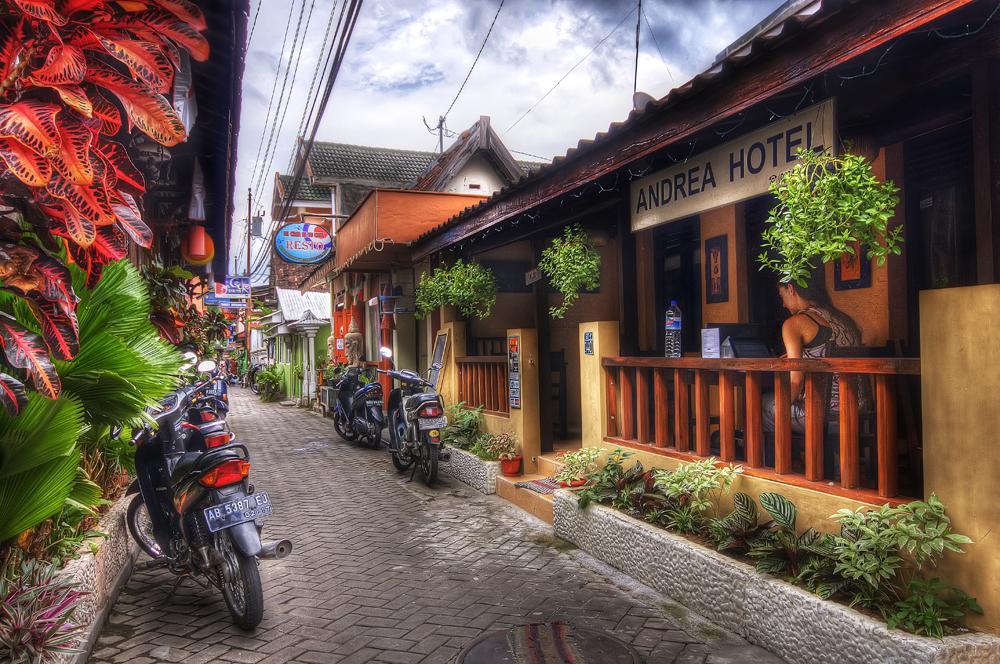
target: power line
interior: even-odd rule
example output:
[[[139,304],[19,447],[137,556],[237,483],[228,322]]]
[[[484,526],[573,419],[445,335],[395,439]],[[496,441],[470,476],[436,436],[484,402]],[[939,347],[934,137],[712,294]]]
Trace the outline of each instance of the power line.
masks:
[[[451,103],[442,117],[442,121],[447,118],[453,108],[475,68],[478,61],[483,52],[501,11],[503,7],[505,0],[501,0],[488,30],[484,38],[480,48],[467,74]]]
[[[296,0],[291,1],[283,37],[281,51],[279,57],[278,65],[269,99],[267,111],[265,117],[264,126],[265,130],[269,122],[275,95],[277,88],[278,78],[280,77],[287,43],[287,39]],[[264,143],[264,131],[262,131],[260,137],[256,154],[250,178],[251,183],[255,181],[261,154]]]
[[[263,0],[258,0],[251,27],[247,40],[247,46],[251,43],[252,39],[255,29]]]
[[[268,143],[264,156],[265,167],[258,174],[259,184],[255,185],[255,190],[259,192],[266,182],[266,176],[274,157],[274,151],[277,146],[275,140],[282,130],[292,92],[286,97],[285,93],[288,86],[288,78],[290,71],[292,75],[291,86],[293,91],[306,35],[311,22],[311,18],[315,4],[315,0],[310,0],[309,9],[303,39],[299,41],[299,36],[302,24],[302,11],[300,11],[299,18],[292,44],[292,51],[279,96],[278,109],[275,113],[275,123],[271,127]],[[280,112],[281,120],[277,119]],[[294,57],[294,66],[291,62]],[[305,6],[303,1],[303,11]],[[296,44],[298,48],[296,53]]]
[[[627,19],[637,10],[633,6],[622,18],[611,31],[604,36],[586,55],[575,64],[543,95],[533,104],[511,125],[502,133],[505,135],[515,127],[543,101],[570,75],[616,32]]]
[[[642,0],[638,0],[638,10],[635,35],[635,61],[634,72],[633,95],[637,90],[637,82],[640,46],[640,30],[642,19]]]
[[[516,154],[522,155],[544,160],[549,162],[549,159],[545,157],[534,154],[516,150],[508,148],[509,151]]]
[[[657,39],[655,32],[652,28],[644,9],[641,10],[641,11],[648,30],[653,39],[654,43],[667,72],[672,84],[674,83],[674,79],[666,58],[664,56]]]

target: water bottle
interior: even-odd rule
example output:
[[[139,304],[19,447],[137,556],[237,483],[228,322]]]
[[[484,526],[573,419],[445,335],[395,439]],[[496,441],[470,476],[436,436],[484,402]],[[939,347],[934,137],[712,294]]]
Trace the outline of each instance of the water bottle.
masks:
[[[676,300],[671,300],[670,305],[665,314],[664,339],[664,357],[671,358],[678,358],[682,356],[682,313]]]

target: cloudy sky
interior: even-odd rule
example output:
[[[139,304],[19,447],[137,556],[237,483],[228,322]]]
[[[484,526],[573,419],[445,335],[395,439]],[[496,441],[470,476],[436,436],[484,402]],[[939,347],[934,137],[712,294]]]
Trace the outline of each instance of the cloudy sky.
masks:
[[[449,130],[460,131],[487,114],[509,149],[549,159],[627,115],[631,105],[635,46],[636,0],[506,0],[481,58],[445,122]],[[366,0],[318,136],[320,140],[430,151],[436,149],[436,136],[428,132],[421,118],[433,125],[455,97],[494,18],[500,0]],[[263,0],[247,55],[238,159],[237,201],[244,200],[248,186],[261,206],[269,207],[274,171],[287,169],[334,0]],[[637,88],[658,98],[711,65],[716,54],[780,5],[782,0],[644,0]],[[611,36],[521,121],[512,125],[610,32]],[[301,51],[290,52],[297,24]],[[234,235],[245,231],[241,220],[234,221]],[[289,25],[285,53],[281,59],[285,25]],[[268,148],[272,127],[275,131],[270,155]],[[263,242],[257,242],[254,253],[265,250]],[[252,2],[251,20],[260,0]],[[293,64],[286,82],[289,57]],[[271,222],[265,211],[265,228]]]

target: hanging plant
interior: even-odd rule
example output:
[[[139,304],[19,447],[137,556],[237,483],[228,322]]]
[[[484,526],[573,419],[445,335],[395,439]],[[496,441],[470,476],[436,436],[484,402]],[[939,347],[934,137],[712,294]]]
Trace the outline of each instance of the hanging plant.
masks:
[[[484,319],[489,316],[495,303],[497,290],[495,278],[491,270],[477,263],[466,263],[460,258],[452,267],[439,267],[430,275],[423,273],[416,289],[416,304],[418,317],[422,318],[440,306],[449,305],[456,307],[463,316]]]
[[[558,305],[550,308],[549,313],[554,318],[563,318],[584,290],[594,290],[599,287],[601,259],[592,239],[579,224],[572,224],[565,228],[562,236],[554,238],[551,245],[543,250],[539,268],[549,279],[550,283],[563,295],[563,301]]]
[[[30,332],[22,320],[4,316],[0,322],[0,340],[9,369],[0,368],[0,401],[11,414],[25,406],[23,375],[27,376],[40,394],[54,400],[61,388],[52,360],[71,360],[79,350],[79,326],[75,313],[77,298],[61,256],[63,250],[86,273],[85,287],[93,288],[106,265],[127,255],[127,238],[148,249],[154,235],[142,219],[140,203],[145,187],[142,175],[129,158],[124,145],[133,127],[166,147],[186,140],[185,127],[164,94],[171,90],[181,47],[199,62],[208,58],[208,42],[199,32],[206,29],[204,15],[193,3],[167,0],[127,3],[106,0],[46,1],[0,0],[0,163],[0,287],[26,300],[41,333]]]
[[[762,268],[769,268],[778,273],[783,284],[793,281],[804,287],[817,259],[824,263],[836,260],[846,254],[855,254],[858,246],[881,266],[889,254],[901,254],[902,225],[889,230],[888,224],[899,201],[897,187],[890,181],[879,181],[865,157],[848,153],[837,156],[824,152],[799,150],[798,164],[771,183],[770,190],[779,203],[771,210],[763,237],[764,252],[757,258]]]

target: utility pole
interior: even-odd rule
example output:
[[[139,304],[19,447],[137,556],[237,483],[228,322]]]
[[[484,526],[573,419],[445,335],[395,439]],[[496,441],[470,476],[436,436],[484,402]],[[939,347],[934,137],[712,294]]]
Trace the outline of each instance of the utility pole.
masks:
[[[251,266],[251,261],[252,239],[251,231],[252,223],[252,190],[248,187],[248,197],[246,239],[247,243],[246,250],[246,275],[248,279],[248,284],[252,283]],[[252,306],[252,285],[248,290],[245,312],[245,324],[247,365],[248,369],[250,365],[251,341],[251,330],[250,326]]]
[[[640,43],[640,31],[642,16],[642,0],[638,0],[636,35],[635,43],[636,45],[634,79],[633,90],[633,95],[637,90],[637,79]]]

